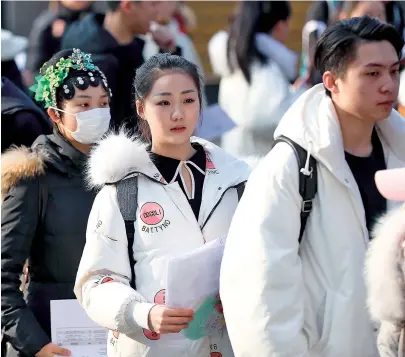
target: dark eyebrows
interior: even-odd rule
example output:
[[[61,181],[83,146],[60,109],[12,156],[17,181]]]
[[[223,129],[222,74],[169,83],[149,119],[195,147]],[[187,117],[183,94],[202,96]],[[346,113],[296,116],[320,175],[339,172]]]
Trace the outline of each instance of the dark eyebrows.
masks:
[[[78,95],[74,98],[79,99],[92,99],[92,96],[81,94]],[[101,96],[100,97],[100,98],[104,98],[108,97],[108,94],[106,93]]]
[[[154,94],[155,98],[157,96],[169,96],[173,94],[169,92],[161,92],[159,93]],[[190,89],[188,90],[182,91],[181,94],[183,94],[194,93],[195,91],[194,89]]]
[[[364,66],[366,67],[386,67],[386,66],[380,63],[369,63]],[[394,63],[389,66],[389,67],[393,67],[396,66],[400,64],[400,61],[398,61]]]

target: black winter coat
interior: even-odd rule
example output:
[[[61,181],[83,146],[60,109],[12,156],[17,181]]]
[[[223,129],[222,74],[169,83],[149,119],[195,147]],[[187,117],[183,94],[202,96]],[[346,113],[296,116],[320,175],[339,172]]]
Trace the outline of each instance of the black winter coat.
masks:
[[[39,137],[31,149],[23,148],[13,149],[2,156],[2,214],[1,231],[2,235],[1,248],[1,314],[3,338],[11,345],[10,355],[33,356],[45,345],[50,343],[50,301],[61,299],[76,299],[73,290],[77,270],[85,243],[85,235],[88,218],[95,194],[85,189],[84,178],[84,166],[87,156],[77,150],[61,137],[58,133],[52,135]],[[29,261],[30,281],[25,299],[20,289],[20,275],[27,257]]]

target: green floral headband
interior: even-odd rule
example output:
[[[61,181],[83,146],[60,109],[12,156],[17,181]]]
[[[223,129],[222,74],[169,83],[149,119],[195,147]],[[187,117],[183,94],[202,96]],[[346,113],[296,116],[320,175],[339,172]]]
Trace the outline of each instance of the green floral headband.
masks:
[[[83,52],[79,49],[73,48],[73,54],[66,59],[62,58],[54,65],[47,68],[44,74],[35,77],[36,83],[28,89],[35,93],[35,100],[39,102],[44,102],[45,108],[54,107],[56,106],[56,91],[67,77],[71,68],[81,71],[99,72],[106,87],[108,87],[106,79],[104,75],[96,65],[92,62],[91,55]],[[41,68],[40,73],[47,64],[46,62]],[[92,72],[88,74],[92,77]]]

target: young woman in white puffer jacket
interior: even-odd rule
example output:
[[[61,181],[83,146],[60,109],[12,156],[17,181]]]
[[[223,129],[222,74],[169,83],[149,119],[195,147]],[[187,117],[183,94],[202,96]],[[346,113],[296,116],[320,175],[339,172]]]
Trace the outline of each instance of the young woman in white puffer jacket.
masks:
[[[180,57],[167,54],[158,54],[149,59],[136,73],[135,83],[136,105],[143,140],[130,138],[123,134],[113,134],[100,142],[90,157],[90,180],[93,186],[103,187],[97,196],[88,222],[87,239],[76,281],[75,292],[81,305],[95,322],[111,330],[108,343],[108,355],[126,357],[233,357],[233,352],[225,329],[221,337],[206,337],[193,341],[178,335],[174,340],[163,335],[180,333],[194,317],[191,309],[175,309],[165,305],[167,266],[170,259],[186,254],[217,238],[226,235],[240,196],[240,190],[244,185],[250,172],[247,164],[232,157],[223,150],[209,142],[192,136],[200,116],[202,83],[197,66]],[[125,224],[118,205],[116,183],[134,176],[138,176],[137,211],[133,249],[133,257],[129,256]],[[129,285],[134,270],[136,290]],[[131,266],[132,257],[135,264]]]

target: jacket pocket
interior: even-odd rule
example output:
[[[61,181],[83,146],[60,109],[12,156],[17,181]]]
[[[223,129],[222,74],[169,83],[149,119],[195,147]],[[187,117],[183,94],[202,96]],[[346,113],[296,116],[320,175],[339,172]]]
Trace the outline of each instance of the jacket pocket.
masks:
[[[332,324],[333,312],[333,300],[330,295],[331,294],[326,294],[322,304],[318,310],[317,314],[318,328],[321,327],[320,334],[320,338],[318,342],[313,347],[312,351],[322,356],[322,354],[327,346],[328,341],[330,337]]]

